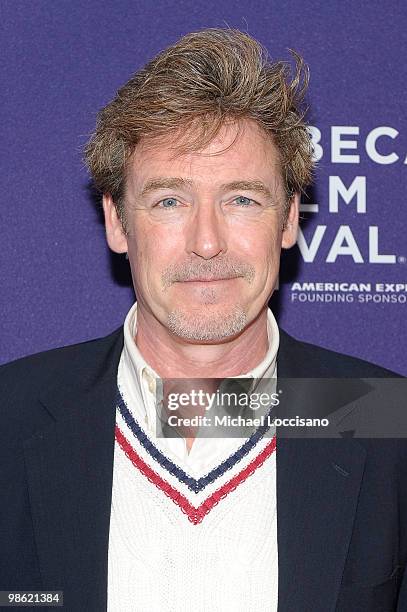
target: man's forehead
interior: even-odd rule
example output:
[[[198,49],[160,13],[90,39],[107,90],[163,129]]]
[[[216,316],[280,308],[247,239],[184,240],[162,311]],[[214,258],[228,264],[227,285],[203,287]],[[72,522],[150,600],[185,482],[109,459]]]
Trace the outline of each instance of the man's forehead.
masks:
[[[221,188],[227,183],[237,182],[258,183],[257,188],[260,183],[267,183],[269,188],[281,182],[281,166],[278,151],[271,138],[253,121],[246,121],[238,125],[237,123],[225,125],[216,137],[201,149],[186,152],[181,148],[186,139],[184,134],[179,140],[177,133],[143,141],[138,144],[129,162],[128,169],[128,180],[141,191],[145,192],[162,187],[179,187],[192,188],[198,186],[201,172],[203,179],[209,173],[214,184]]]
[[[230,118],[223,121],[213,136],[208,136],[207,121],[203,122],[196,118],[185,124],[181,124],[178,128],[174,128],[167,133],[144,136],[136,147],[138,151],[147,153],[164,147],[168,150],[173,151],[174,155],[180,155],[184,151],[189,151],[199,155],[217,155],[229,148],[238,140],[247,139],[273,143],[272,136],[254,119],[247,117],[243,117],[239,119]]]

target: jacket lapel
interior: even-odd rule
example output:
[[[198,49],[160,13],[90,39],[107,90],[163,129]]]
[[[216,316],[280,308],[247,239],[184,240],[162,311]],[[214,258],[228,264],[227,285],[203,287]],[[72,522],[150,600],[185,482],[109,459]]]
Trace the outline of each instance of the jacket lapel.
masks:
[[[41,401],[53,417],[48,428],[25,441],[24,446],[30,500],[41,574],[44,588],[65,591],[64,606],[66,610],[106,610],[107,562],[114,450],[115,398],[117,369],[122,346],[122,335],[119,331],[103,344],[99,359],[93,364],[76,362],[72,367],[77,373],[67,385],[51,385],[42,396]],[[78,360],[83,355],[78,350]],[[86,372],[86,382],[82,382]]]
[[[282,437],[277,427],[277,516],[279,579],[278,612],[307,612],[329,612],[335,609],[351,535],[366,456],[365,448],[354,439],[340,436],[328,438]],[[307,380],[305,384],[307,395],[302,404],[298,392],[302,385],[298,385],[295,395],[295,409],[290,410],[290,414],[308,414],[304,405],[318,406],[317,415],[314,410],[313,416],[325,416],[321,407],[321,397],[325,392],[317,382]],[[305,376],[306,364],[300,369],[291,365],[295,362],[295,354],[290,357],[283,339],[277,364],[279,379]],[[365,394],[369,388],[362,383],[349,385],[348,397],[343,391],[337,402],[327,402],[326,415],[339,408],[346,402]],[[307,372],[308,376],[324,376],[319,372]],[[285,405],[291,406],[286,396]]]
[[[306,611],[329,612],[335,608],[350,539],[365,460],[365,450],[352,439],[299,439],[279,438],[277,442],[277,494],[279,581],[278,612]]]

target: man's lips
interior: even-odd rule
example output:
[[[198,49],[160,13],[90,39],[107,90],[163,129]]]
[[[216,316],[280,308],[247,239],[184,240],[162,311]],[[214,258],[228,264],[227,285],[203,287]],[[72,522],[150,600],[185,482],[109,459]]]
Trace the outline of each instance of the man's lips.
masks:
[[[219,278],[215,277],[201,277],[199,278],[195,278],[182,281],[177,281],[180,282],[188,283],[205,282],[215,282],[231,280],[235,279],[236,277]]]

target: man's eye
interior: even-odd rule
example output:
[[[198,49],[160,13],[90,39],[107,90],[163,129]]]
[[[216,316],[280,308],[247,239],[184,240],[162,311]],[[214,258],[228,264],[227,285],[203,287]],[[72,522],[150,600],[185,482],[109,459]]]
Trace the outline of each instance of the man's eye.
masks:
[[[233,201],[239,206],[245,207],[250,205],[254,203],[254,201],[247,197],[243,196],[236,197]]]
[[[179,201],[174,198],[166,198],[158,202],[158,207],[159,206],[163,208],[173,208],[177,207]]]

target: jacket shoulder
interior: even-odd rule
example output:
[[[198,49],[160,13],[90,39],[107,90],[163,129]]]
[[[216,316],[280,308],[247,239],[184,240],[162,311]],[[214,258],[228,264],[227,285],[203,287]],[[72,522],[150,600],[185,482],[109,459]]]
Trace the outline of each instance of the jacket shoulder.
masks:
[[[16,428],[22,430],[29,430],[40,423],[43,419],[44,410],[39,401],[41,391],[51,385],[74,390],[79,387],[84,388],[91,386],[93,381],[100,377],[107,368],[118,362],[122,344],[123,331],[122,327],[104,337],[45,351],[18,359],[12,362],[0,366],[0,409],[8,432],[15,432]]]
[[[392,377],[401,377],[401,375],[380,366],[358,358],[347,355],[309,343],[298,340],[280,328],[280,347],[278,355],[278,362],[284,371],[290,371],[290,376],[309,377],[373,378]]]
[[[81,368],[82,375],[86,373],[86,368],[82,369],[85,363],[94,363],[94,360],[106,353],[122,335],[122,328],[119,328],[107,336],[40,352],[32,355],[26,356],[0,366],[0,387],[3,392],[10,388],[14,382],[20,387],[30,386],[31,388],[39,387],[53,377],[59,372],[63,370],[65,374],[69,375],[69,371],[73,372]],[[69,370],[67,370],[67,364],[69,364]]]

